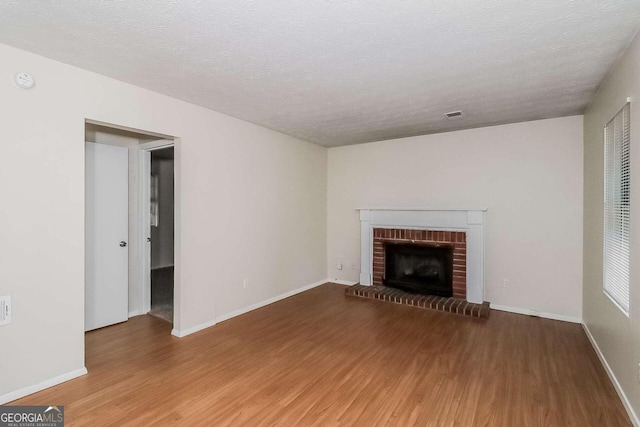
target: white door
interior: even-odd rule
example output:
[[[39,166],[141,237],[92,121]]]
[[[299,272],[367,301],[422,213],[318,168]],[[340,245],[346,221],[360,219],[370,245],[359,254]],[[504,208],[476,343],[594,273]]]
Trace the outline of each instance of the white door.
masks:
[[[128,148],[86,142],[86,160],[85,173],[86,181],[85,198],[86,202],[85,233],[85,330],[91,330],[128,320]]]

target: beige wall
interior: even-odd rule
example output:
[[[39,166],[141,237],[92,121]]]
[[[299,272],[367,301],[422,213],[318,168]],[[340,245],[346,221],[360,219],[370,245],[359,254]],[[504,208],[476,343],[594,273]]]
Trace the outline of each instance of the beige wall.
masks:
[[[640,37],[636,38],[601,88],[584,116],[584,202],[584,282],[583,299],[584,321],[636,413],[640,415],[640,385],[639,381],[640,341],[640,266],[638,262],[640,251],[640,212],[637,208],[640,204],[640,103]],[[631,114],[631,243],[630,312],[628,318],[604,295],[602,286],[603,268],[603,168],[604,162],[603,139],[603,127],[625,105],[627,97],[632,97]]]
[[[232,312],[326,278],[326,149],[234,118],[12,48],[0,44],[0,109],[3,137],[3,152],[0,178],[0,290],[13,296],[13,324],[0,327],[0,374],[0,396],[84,367],[84,131],[85,118],[180,137],[176,147],[177,179],[181,208],[178,214],[181,236],[177,273],[181,289],[177,301],[178,329],[186,330]],[[29,71],[36,79],[36,87],[29,91],[15,88],[8,77],[19,71]],[[242,289],[242,279],[249,279],[249,289]]]
[[[498,126],[329,149],[328,174],[328,277],[355,281],[359,280],[359,271],[347,265],[341,270],[336,270],[336,260],[340,258],[347,263],[360,260],[358,207],[487,208],[485,279],[485,299],[495,304],[525,310],[531,309],[576,321],[581,319],[582,251],[582,116],[570,117]],[[510,288],[503,287],[504,278],[510,279]]]

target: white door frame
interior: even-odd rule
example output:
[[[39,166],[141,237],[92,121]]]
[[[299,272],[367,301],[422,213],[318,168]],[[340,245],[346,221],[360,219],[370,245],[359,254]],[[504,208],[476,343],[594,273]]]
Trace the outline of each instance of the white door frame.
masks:
[[[150,275],[151,269],[150,265],[151,247],[146,238],[150,238],[150,180],[151,168],[150,155],[152,151],[158,150],[171,147],[175,147],[175,141],[167,140],[161,140],[140,144],[139,147],[140,199],[140,211],[139,219],[141,272],[140,284],[141,282],[142,310],[143,313],[148,313],[151,308],[151,284]],[[177,162],[174,160],[174,280],[174,328],[178,318],[176,309],[177,281],[177,266],[178,260],[176,243],[179,238],[179,231],[177,218],[179,198],[176,190],[177,172]]]

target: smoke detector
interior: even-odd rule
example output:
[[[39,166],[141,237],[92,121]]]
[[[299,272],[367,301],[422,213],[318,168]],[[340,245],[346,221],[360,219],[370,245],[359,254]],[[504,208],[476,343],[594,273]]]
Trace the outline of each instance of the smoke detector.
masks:
[[[15,85],[20,88],[27,89],[32,89],[35,83],[35,80],[31,74],[24,72],[18,72],[13,76],[13,80]]]
[[[449,120],[457,120],[462,118],[462,111],[460,110],[456,110],[458,111],[454,111],[446,113],[443,115]]]

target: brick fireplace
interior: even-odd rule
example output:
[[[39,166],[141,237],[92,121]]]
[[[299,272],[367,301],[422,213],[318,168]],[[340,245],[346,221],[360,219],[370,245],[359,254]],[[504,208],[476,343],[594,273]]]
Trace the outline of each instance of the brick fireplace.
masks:
[[[384,286],[386,259],[385,246],[389,244],[416,245],[445,246],[451,248],[453,253],[451,269],[451,273],[452,297],[466,299],[466,233],[462,231],[449,231],[402,228],[373,228],[372,286]]]
[[[477,209],[364,208],[360,210],[361,236],[361,264],[360,285],[380,287],[386,283],[394,285],[385,274],[385,269],[390,270],[386,263],[385,246],[394,245],[417,245],[449,248],[452,252],[451,266],[446,262],[441,263],[451,269],[450,283],[453,297],[466,300],[471,303],[482,304],[484,300],[484,229],[486,209]],[[408,267],[407,277],[415,274]]]

